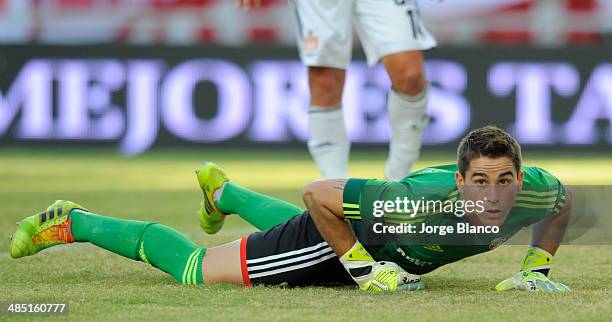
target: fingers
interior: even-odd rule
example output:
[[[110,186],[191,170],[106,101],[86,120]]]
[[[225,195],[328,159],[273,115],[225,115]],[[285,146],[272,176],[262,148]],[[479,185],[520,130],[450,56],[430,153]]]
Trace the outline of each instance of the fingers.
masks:
[[[561,283],[555,282],[549,280],[547,281],[537,281],[538,286],[539,286],[536,291],[549,292],[569,292],[570,290],[567,286]]]
[[[532,292],[568,292],[571,290],[567,286],[562,283],[554,282],[548,279],[544,280],[540,279],[530,279],[519,282],[512,287],[506,289],[517,288],[515,289],[524,290]],[[497,287],[504,282],[497,285],[495,290],[501,290]]]
[[[422,290],[426,289],[426,283],[422,281],[418,281],[420,282],[401,284],[399,284],[397,288],[397,291],[413,291]]]
[[[505,291],[516,288],[516,284],[513,277],[512,277],[504,280],[496,285],[495,288],[496,291]]]
[[[569,287],[564,284],[559,282],[555,282],[555,283],[557,287],[560,291],[561,292],[569,292],[572,290]]]
[[[523,290],[533,292],[569,292],[571,289],[562,283],[552,281],[546,276],[540,273],[534,272],[520,272],[511,277],[506,279],[494,286],[496,291],[504,291],[514,289]]]
[[[536,291],[552,292],[556,292],[557,290],[556,286],[550,281],[548,281],[536,280],[535,282],[537,286],[535,290]]]
[[[421,280],[421,276],[419,275],[410,274],[398,267],[398,271],[399,279],[397,289],[399,291],[411,291],[422,290],[426,288],[426,283]]]

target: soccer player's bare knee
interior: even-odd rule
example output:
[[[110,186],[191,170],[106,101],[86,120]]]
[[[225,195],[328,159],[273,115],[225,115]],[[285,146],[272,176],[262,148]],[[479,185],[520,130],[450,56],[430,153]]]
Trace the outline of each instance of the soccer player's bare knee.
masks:
[[[318,192],[320,188],[319,188],[321,184],[324,180],[315,180],[304,186],[302,194],[303,196],[310,195],[314,194]]]
[[[309,79],[309,84],[311,95],[311,105],[325,108],[326,107],[334,108],[340,105],[344,82],[345,76],[345,71],[341,69],[322,67],[310,67],[308,71]]]
[[[244,285],[241,266],[240,255],[240,248],[241,240],[237,240],[220,246],[209,248],[204,256],[202,266],[204,283],[207,284],[223,283],[240,285]]]
[[[423,54],[419,51],[407,51],[397,53],[384,57],[383,60],[387,71],[391,80],[393,89],[398,92],[406,95],[415,96],[421,93],[426,88],[426,82],[423,69]]]
[[[422,71],[419,67],[415,66],[406,66],[400,68],[400,70],[395,73],[392,79],[392,87],[398,92],[406,95],[415,96],[419,94],[424,90],[426,86],[426,82]]]

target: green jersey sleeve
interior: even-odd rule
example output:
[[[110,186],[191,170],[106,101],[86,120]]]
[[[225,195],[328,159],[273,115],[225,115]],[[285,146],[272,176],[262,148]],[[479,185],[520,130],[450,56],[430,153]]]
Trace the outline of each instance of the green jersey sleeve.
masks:
[[[414,208],[415,204],[406,205],[407,201],[418,202],[421,210],[426,206],[426,201],[439,200],[456,199],[457,189],[453,176],[457,166],[451,165],[426,168],[415,172],[398,182],[394,181],[386,181],[375,179],[349,179],[345,186],[343,194],[343,208],[345,218],[351,220],[367,220],[377,216],[375,208],[379,208],[383,204],[393,204],[392,208],[405,210],[407,212],[395,213],[384,211],[384,216],[387,221],[393,221],[393,217],[406,218],[410,213],[410,209]],[[427,211],[420,212],[427,213]]]
[[[517,194],[514,205],[504,226],[525,227],[537,222],[548,216],[555,215],[559,212],[564,205],[566,198],[565,188],[557,178],[545,170],[538,167],[523,166],[524,180],[521,191]]]

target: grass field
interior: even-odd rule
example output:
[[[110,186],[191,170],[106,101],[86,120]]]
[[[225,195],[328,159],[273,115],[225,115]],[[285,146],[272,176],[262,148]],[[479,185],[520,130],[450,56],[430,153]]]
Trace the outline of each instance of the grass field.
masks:
[[[514,273],[522,262],[525,246],[503,246],[492,252],[463,260],[435,271],[425,277],[429,289],[419,292],[375,295],[362,293],[352,288],[299,288],[259,287],[247,288],[220,285],[200,286],[180,286],[169,276],[143,263],[129,260],[89,245],[76,244],[56,247],[32,257],[13,261],[8,254],[8,237],[15,228],[15,222],[42,209],[55,199],[69,199],[83,204],[95,212],[118,217],[160,222],[175,227],[200,244],[210,246],[233,240],[253,230],[237,218],[231,218],[219,235],[209,236],[200,231],[195,213],[201,196],[193,172],[204,159],[214,160],[224,167],[233,180],[262,192],[300,204],[301,187],[318,175],[306,152],[240,152],[223,150],[179,151],[158,151],[134,158],[119,158],[113,151],[95,150],[65,152],[18,150],[2,150],[0,154],[0,233],[3,237],[0,241],[0,301],[70,301],[69,319],[77,321],[257,320],[338,321],[374,320],[379,321],[560,321],[609,321],[612,314],[612,246],[563,246],[556,257],[551,276],[569,285],[574,291],[568,294],[527,294],[519,291],[496,293],[491,288],[500,280]],[[525,162],[545,168],[569,184],[612,184],[612,156],[557,156],[531,155]],[[376,177],[382,175],[384,152],[356,153],[352,156],[351,175],[358,177]],[[453,161],[451,154],[426,154],[416,168]],[[0,320],[16,320],[15,316],[0,315]],[[59,320],[67,317],[38,317],[45,320]]]

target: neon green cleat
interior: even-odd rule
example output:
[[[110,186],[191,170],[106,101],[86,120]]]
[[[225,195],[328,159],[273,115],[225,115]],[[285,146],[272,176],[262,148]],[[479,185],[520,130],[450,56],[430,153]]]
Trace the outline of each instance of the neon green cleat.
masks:
[[[70,243],[74,242],[74,238],[71,232],[71,225],[72,221],[68,215],[73,209],[87,209],[73,202],[62,200],[57,200],[43,212],[26,218],[19,223],[17,229],[11,238],[10,247],[10,253],[13,258],[18,258],[33,255],[44,249],[60,244]]]
[[[215,234],[222,228],[226,215],[217,208],[214,201],[214,195],[215,191],[221,188],[225,182],[229,181],[227,175],[223,172],[219,166],[214,163],[207,161],[196,173],[199,185],[203,193],[203,200],[200,204],[200,208],[198,212],[200,224],[201,228],[208,234]]]

